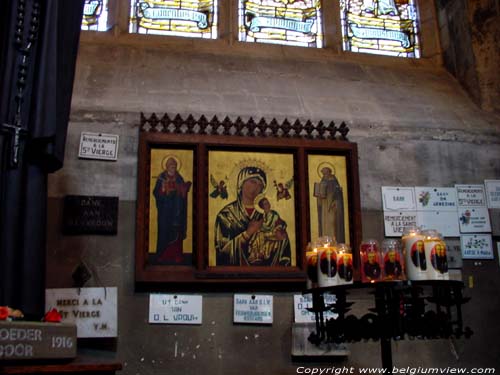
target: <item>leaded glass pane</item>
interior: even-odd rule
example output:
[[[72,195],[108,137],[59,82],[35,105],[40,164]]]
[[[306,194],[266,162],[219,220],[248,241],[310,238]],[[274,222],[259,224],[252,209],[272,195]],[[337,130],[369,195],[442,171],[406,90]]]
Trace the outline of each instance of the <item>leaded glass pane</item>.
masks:
[[[170,35],[189,37],[193,37],[213,39],[217,39],[217,0],[131,0],[131,13],[129,27],[130,33]]]
[[[82,30],[105,31],[109,28],[107,27],[108,15],[108,0],[85,0],[84,8],[81,27]]]
[[[239,41],[254,42],[271,43],[321,48],[323,39],[321,21],[321,5],[320,0],[239,0]]]
[[[415,0],[340,0],[343,41],[343,47],[345,51],[359,52],[416,58],[420,57],[420,48],[418,36],[418,18]]]

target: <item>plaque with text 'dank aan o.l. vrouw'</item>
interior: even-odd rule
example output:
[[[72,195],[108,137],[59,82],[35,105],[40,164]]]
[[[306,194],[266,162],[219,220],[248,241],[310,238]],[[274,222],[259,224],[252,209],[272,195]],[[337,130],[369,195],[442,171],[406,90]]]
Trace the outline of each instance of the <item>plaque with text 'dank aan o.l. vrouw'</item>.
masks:
[[[63,233],[71,235],[88,234],[102,234],[113,235],[117,233],[118,215],[118,197],[90,196],[83,196],[69,195],[64,198],[63,221]]]
[[[18,322],[2,321],[0,324],[0,361],[44,359],[55,359],[72,358],[76,357],[76,326],[72,324],[31,322]]]

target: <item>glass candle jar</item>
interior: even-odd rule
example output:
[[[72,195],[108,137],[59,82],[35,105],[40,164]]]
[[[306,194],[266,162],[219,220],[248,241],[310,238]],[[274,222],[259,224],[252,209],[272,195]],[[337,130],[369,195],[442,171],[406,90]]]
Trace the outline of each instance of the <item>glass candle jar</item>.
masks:
[[[424,239],[424,244],[427,266],[427,278],[431,280],[449,280],[449,278],[446,245],[441,235],[438,231],[430,229],[422,232]]]
[[[320,287],[333,286],[338,285],[337,274],[337,256],[335,244],[331,237],[322,237],[317,241],[318,257],[318,265],[317,269],[318,279],[318,283]]]
[[[308,290],[312,288],[318,287],[318,274],[317,270],[318,266],[317,264],[318,260],[318,255],[317,248],[313,247],[311,243],[309,243],[306,250],[306,263],[307,285]]]
[[[400,241],[393,239],[387,239],[382,242],[382,248],[384,265],[383,280],[405,280],[404,265],[404,260],[401,251]]]
[[[337,249],[338,281],[338,285],[349,284],[353,284],[353,265],[352,252],[350,246],[343,243],[337,245],[336,251]]]
[[[375,282],[381,280],[382,274],[382,257],[379,246],[378,241],[373,239],[369,239],[362,242],[360,246],[361,272],[362,282]]]
[[[409,280],[425,280],[428,278],[427,271],[427,263],[425,254],[424,239],[425,238],[422,234],[421,230],[417,227],[410,227],[405,230],[402,237],[402,244],[404,256],[407,275]]]

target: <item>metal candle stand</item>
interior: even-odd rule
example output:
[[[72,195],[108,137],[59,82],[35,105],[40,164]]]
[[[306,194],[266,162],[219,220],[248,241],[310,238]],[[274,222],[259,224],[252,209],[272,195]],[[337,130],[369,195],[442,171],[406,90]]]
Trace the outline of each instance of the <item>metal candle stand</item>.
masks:
[[[313,306],[307,310],[315,312],[316,324],[316,331],[310,334],[309,341],[316,345],[326,342],[340,343],[345,342],[353,342],[372,339],[381,341],[382,368],[392,370],[392,357],[391,340],[401,340],[406,337],[415,339],[433,339],[454,337],[458,338],[463,336],[467,338],[472,335],[472,331],[469,327],[463,328],[461,306],[471,299],[462,296],[463,283],[459,281],[443,280],[430,280],[428,281],[397,281],[343,285],[309,289],[302,294],[312,294]],[[346,315],[354,302],[347,302],[348,289],[369,288],[375,297],[375,307],[359,319],[353,315]],[[325,293],[334,294],[337,300],[334,304],[326,305],[323,297]],[[331,311],[338,314],[338,318],[325,320],[324,311]]]

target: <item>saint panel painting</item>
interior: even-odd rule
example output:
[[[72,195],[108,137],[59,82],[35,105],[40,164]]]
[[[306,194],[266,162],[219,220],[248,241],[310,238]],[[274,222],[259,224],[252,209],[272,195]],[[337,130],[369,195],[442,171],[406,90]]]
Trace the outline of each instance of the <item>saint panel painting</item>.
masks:
[[[149,263],[161,265],[178,265],[191,263],[192,247],[192,209],[193,151],[189,150],[165,149],[152,149],[151,155],[149,222]]]
[[[348,198],[346,166],[346,160],[344,156],[321,155],[308,155],[308,162],[309,189],[310,211],[310,225],[311,239],[316,239],[320,237],[327,236],[334,238],[337,243],[350,243],[349,233]]]

